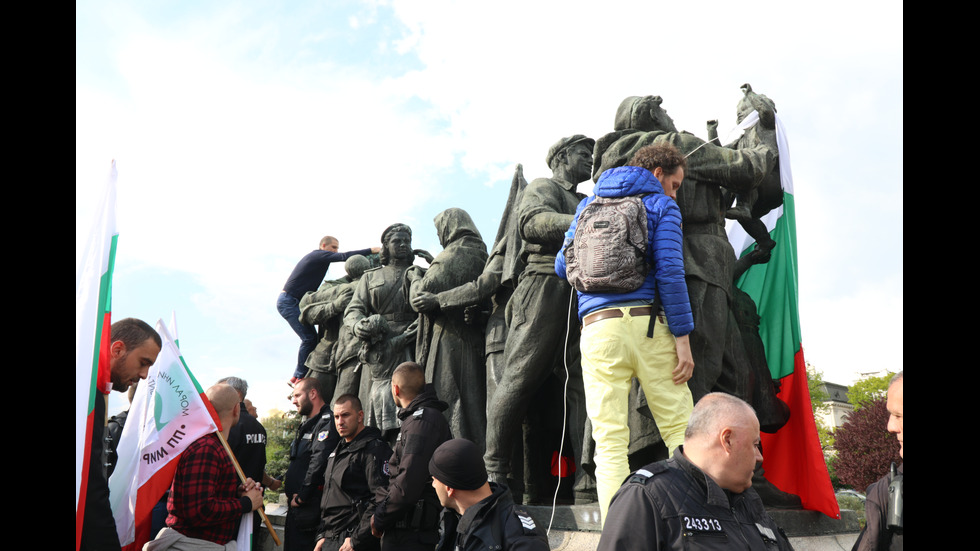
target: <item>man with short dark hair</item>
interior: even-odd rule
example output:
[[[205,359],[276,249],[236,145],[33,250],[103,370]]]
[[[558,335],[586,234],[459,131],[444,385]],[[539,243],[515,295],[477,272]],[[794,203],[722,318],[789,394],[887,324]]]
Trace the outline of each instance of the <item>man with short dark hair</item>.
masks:
[[[299,261],[287,280],[277,300],[277,310],[301,339],[297,365],[290,382],[294,383],[306,376],[308,369],[305,364],[307,358],[315,347],[318,339],[316,329],[299,321],[299,302],[307,292],[315,291],[322,282],[331,262],[341,262],[356,254],[365,255],[380,252],[380,247],[339,253],[339,240],[331,236],[326,236],[321,239],[319,248],[309,253]]]
[[[580,203],[555,262],[555,272],[563,279],[579,272],[568,273],[566,255],[586,272],[593,254],[608,263],[609,259],[593,249],[602,246],[633,249],[618,243],[594,244],[586,239],[598,234],[590,226],[577,235],[580,218],[587,215],[606,216],[600,209],[615,209],[616,217],[590,219],[595,225],[616,221],[628,206],[635,210],[634,220],[645,221],[635,232],[641,246],[645,237],[642,261],[646,274],[639,269],[633,278],[640,285],[632,290],[600,291],[578,288],[578,314],[582,322],[580,345],[587,409],[595,442],[595,476],[602,523],[606,520],[610,500],[630,471],[628,461],[630,434],[627,422],[630,389],[634,376],[638,379],[668,451],[680,446],[694,402],[687,384],[694,367],[688,336],[694,327],[685,279],[680,211],[674,199],[683,179],[685,160],[671,144],[656,144],[639,149],[627,166],[609,169],[600,176],[592,195]]]
[[[452,438],[451,429],[443,413],[449,406],[437,398],[433,385],[425,383],[425,370],[416,362],[404,362],[394,370],[391,381],[391,391],[398,408],[398,417],[403,423],[389,463],[389,485],[378,489],[376,496],[377,508],[371,521],[373,533],[381,538],[381,550],[433,550],[439,539],[438,526],[441,509],[438,497],[432,487],[428,466],[435,449],[444,442]]]
[[[379,542],[371,533],[370,520],[374,512],[374,498],[379,488],[388,483],[388,460],[391,456],[391,449],[381,437],[381,432],[376,428],[364,425],[364,413],[360,400],[352,394],[345,394],[336,399],[333,411],[336,429],[341,439],[334,451],[330,454],[325,473],[325,481],[321,505],[321,519],[316,538],[315,551],[371,551],[379,549]]]
[[[759,422],[752,407],[740,399],[724,393],[712,393],[703,397],[694,407],[685,433],[684,444],[676,450],[670,459],[649,464],[632,474],[613,497],[596,551],[631,551],[637,549],[677,549],[683,547],[711,549],[792,550],[791,545],[783,532],[766,512],[761,499],[751,486],[756,464],[762,462]]]
[[[903,502],[904,463],[897,468],[897,475],[893,476],[890,472],[868,487],[865,508],[866,525],[853,546],[852,551],[880,551],[902,550],[904,537],[903,507],[892,503],[891,494],[893,490],[900,496],[899,503]],[[897,373],[891,380],[887,392],[887,408],[889,415],[887,431],[896,435],[899,445],[899,454],[904,460],[904,436],[903,432],[904,404],[904,371]]]
[[[284,550],[308,551],[314,547],[316,531],[319,524],[319,507],[324,479],[324,472],[329,454],[334,450],[340,438],[333,421],[333,415],[322,391],[322,383],[318,378],[312,377],[299,381],[293,389],[292,402],[299,414],[307,418],[298,428],[296,437],[290,447],[290,463],[284,478],[284,490],[288,505],[284,534]]]
[[[108,477],[103,458],[105,453],[106,397],[98,394],[95,400],[93,414],[94,418],[90,454],[84,517],[80,549],[112,550],[121,548],[109,501]],[[109,365],[112,390],[125,393],[132,384],[147,377],[149,368],[156,360],[162,346],[161,336],[149,324],[134,318],[125,318],[112,324],[110,331]]]
[[[444,443],[436,449],[429,463],[429,471],[432,475],[432,485],[442,505],[447,508],[442,517],[442,538],[438,547],[438,551],[466,551],[488,549],[520,550],[525,551],[547,551],[550,547],[547,537],[524,507],[515,504],[510,491],[506,486],[489,481],[484,462],[479,450],[475,444],[465,439],[454,439]]]

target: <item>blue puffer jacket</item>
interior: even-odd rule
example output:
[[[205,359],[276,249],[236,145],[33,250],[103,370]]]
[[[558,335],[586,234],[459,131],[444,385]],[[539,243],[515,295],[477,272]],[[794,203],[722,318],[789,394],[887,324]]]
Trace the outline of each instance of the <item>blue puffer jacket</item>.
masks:
[[[670,330],[676,336],[688,335],[694,328],[684,271],[682,246],[681,213],[675,201],[664,194],[662,186],[650,171],[639,167],[625,166],[605,171],[600,177],[594,189],[595,195],[610,198],[647,194],[643,200],[647,210],[648,230],[648,260],[654,268],[649,273],[643,285],[635,291],[624,293],[578,293],[580,319],[593,311],[618,305],[640,302],[652,303],[658,288]],[[555,270],[559,277],[566,279],[565,249],[573,239],[580,213],[595,197],[590,196],[580,202],[576,210],[575,219],[566,233],[563,248],[556,257]]]

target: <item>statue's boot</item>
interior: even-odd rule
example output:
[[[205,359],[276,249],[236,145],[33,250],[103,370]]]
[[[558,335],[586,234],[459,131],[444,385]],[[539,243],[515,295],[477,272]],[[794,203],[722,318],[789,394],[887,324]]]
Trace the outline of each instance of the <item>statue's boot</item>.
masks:
[[[753,474],[752,487],[758,494],[767,508],[786,509],[802,509],[802,503],[800,497],[794,494],[788,493],[781,490],[765,478],[764,471],[760,465]]]

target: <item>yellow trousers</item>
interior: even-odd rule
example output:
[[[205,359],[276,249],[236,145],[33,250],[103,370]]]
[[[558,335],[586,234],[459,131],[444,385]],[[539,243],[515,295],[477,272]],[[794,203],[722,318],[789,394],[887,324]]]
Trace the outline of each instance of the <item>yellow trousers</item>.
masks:
[[[623,317],[605,319],[590,324],[583,329],[580,343],[587,412],[592,423],[592,433],[595,443],[596,482],[602,522],[604,523],[611,499],[630,472],[628,462],[629,430],[627,425],[629,392],[632,378],[638,379],[666,446],[671,453],[683,443],[684,435],[693,406],[693,398],[687,384],[674,385],[671,374],[677,363],[675,341],[666,324],[657,321],[652,339],[647,336],[649,316],[630,317],[629,307],[622,307]]]

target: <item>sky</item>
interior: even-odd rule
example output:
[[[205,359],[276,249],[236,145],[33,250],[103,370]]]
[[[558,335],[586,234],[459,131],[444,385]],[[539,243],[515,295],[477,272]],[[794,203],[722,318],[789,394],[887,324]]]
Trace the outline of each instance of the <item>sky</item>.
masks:
[[[789,139],[796,199],[801,326],[805,358],[833,382],[849,385],[863,373],[903,369],[903,6],[894,2],[854,0],[804,4],[765,0],[751,2],[500,1],[488,3],[458,1],[334,0],[323,2],[145,2],[76,1],[76,270],[113,162],[118,168],[118,247],[113,281],[112,318],[169,319],[175,311],[183,358],[204,388],[228,374],[245,378],[261,418],[272,408],[290,410],[288,381],[300,341],[276,311],[275,300],[294,264],[327,234],[339,237],[341,251],[379,246],[382,229],[397,221],[412,226],[414,246],[436,254],[441,250],[432,220],[442,210],[456,206],[470,212],[489,247],[493,242],[516,164],[522,163],[526,179],[551,176],[543,158],[559,138],[580,133],[597,139],[611,130],[617,105],[628,96],[659,95],[677,127],[706,139],[705,121],[717,118],[722,137],[733,127],[742,83],[773,99]],[[109,413],[125,408],[114,392]],[[334,265],[327,278],[343,276],[343,265]]]

